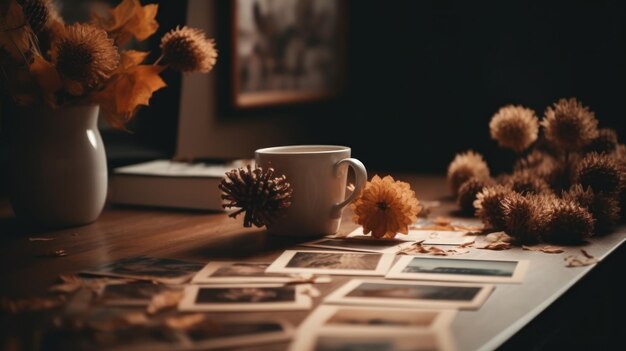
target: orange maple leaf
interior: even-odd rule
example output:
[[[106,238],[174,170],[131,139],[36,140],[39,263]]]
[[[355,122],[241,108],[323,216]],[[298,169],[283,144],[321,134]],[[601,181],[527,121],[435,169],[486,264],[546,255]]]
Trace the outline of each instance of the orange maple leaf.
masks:
[[[94,14],[94,23],[106,30],[115,41],[118,46],[122,46],[129,42],[131,37],[135,37],[138,41],[143,41],[156,32],[158,25],[155,18],[158,10],[158,4],[149,4],[142,7],[139,0],[124,0],[117,6],[109,11],[111,16],[109,20]]]
[[[94,94],[94,101],[100,103],[106,119],[114,128],[124,129],[124,125],[130,120],[140,105],[148,106],[153,93],[157,90],[166,86],[166,84],[159,75],[164,70],[165,66],[145,65],[138,65],[112,77],[106,87],[101,91]]]
[[[120,61],[115,73],[118,73],[126,71],[133,67],[139,65],[147,57],[149,53],[140,51],[132,50],[127,50],[120,53]]]

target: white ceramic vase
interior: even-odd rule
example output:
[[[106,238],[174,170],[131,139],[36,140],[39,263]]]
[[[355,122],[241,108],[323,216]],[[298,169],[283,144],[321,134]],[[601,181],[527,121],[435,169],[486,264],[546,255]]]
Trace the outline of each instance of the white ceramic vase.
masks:
[[[91,223],[99,217],[105,203],[107,191],[107,167],[105,150],[97,125],[99,105],[73,106],[52,109],[45,107],[29,107],[16,109],[9,152],[10,177],[9,192],[11,203],[18,219],[27,223],[49,228],[57,228],[77,226]]]

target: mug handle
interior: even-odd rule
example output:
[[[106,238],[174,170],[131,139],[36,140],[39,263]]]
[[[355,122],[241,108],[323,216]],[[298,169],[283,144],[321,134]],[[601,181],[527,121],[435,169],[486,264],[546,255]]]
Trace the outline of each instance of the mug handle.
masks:
[[[341,160],[334,165],[336,170],[341,164],[346,163],[352,168],[355,173],[355,190],[343,201],[334,205],[334,210],[338,212],[342,210],[346,206],[353,201],[359,196],[365,185],[367,180],[367,172],[365,167],[363,163],[357,159],[353,158],[347,158]]]

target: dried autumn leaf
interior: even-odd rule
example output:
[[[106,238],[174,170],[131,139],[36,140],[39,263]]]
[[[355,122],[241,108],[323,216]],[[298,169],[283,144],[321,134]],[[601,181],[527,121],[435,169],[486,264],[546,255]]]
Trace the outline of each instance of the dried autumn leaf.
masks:
[[[484,240],[487,242],[511,242],[512,238],[507,234],[503,232],[496,232],[486,235]]]
[[[180,330],[184,330],[189,328],[205,320],[205,314],[199,313],[193,314],[180,316],[176,316],[165,319],[165,325],[170,328]]]
[[[15,0],[9,0],[1,2],[0,15],[0,31],[3,33],[0,36],[0,47],[4,52],[8,52],[13,65],[28,63],[29,57],[27,54],[31,52],[31,40],[28,26],[25,26],[26,20],[21,7]],[[0,62],[4,64],[9,62]]]
[[[164,68],[163,66],[143,65],[138,65],[125,72],[116,74],[109,82],[103,90],[93,94],[93,98],[94,102],[100,103],[103,108],[104,115],[107,120],[114,128],[123,129],[125,124],[128,122],[140,105],[148,106],[150,98],[155,91],[166,86],[166,84],[159,75]]]
[[[591,265],[598,263],[600,261],[591,255],[583,249],[581,249],[582,255],[570,255],[564,258],[566,263],[566,267],[579,267]]]
[[[522,245],[522,249],[528,251],[538,251],[546,253],[553,254],[563,253],[565,251],[560,247],[548,245],[544,246],[532,246]]]
[[[126,50],[120,53],[120,62],[114,74],[123,72],[128,70],[133,67],[137,66],[143,62],[149,53],[140,51],[132,50]]]
[[[35,55],[33,62],[30,64],[29,68],[31,73],[37,82],[44,96],[49,101],[55,100],[48,97],[63,87],[63,83],[57,71],[53,65],[41,56]]]
[[[507,242],[497,241],[498,242],[493,242],[484,244],[476,247],[479,249],[486,249],[499,251],[502,250],[507,250],[511,248],[511,244]]]
[[[164,292],[153,296],[149,305],[146,310],[148,314],[153,314],[163,309],[174,307],[178,305],[183,296],[183,291],[166,291]]]
[[[446,256],[459,254],[463,254],[469,252],[469,250],[459,249],[451,249],[445,250],[435,246],[423,246],[423,240],[414,243],[407,247],[401,249],[396,253],[399,255],[406,255],[417,254],[421,253],[436,256]]]
[[[156,21],[156,16],[158,9],[158,4],[149,4],[145,6],[141,6],[140,0],[124,0],[117,6],[110,10],[110,18],[107,19],[94,15],[94,24],[98,25],[107,31],[114,40],[118,46],[124,46],[133,36],[139,41],[143,41],[153,34],[158,28],[158,24]]]

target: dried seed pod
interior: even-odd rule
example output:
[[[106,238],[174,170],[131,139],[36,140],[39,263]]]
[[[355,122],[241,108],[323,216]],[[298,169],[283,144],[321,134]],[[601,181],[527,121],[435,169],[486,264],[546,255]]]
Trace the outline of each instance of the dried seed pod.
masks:
[[[223,191],[222,199],[228,201],[222,207],[227,208],[237,207],[240,209],[228,215],[234,218],[241,213],[245,211],[244,222],[244,226],[247,227],[254,225],[258,227],[266,226],[272,223],[281,210],[288,208],[291,204],[292,189],[285,176],[275,176],[275,172],[273,168],[264,169],[260,167],[253,168],[249,165],[245,168],[234,169],[226,173],[226,178],[219,184],[219,189]]]

